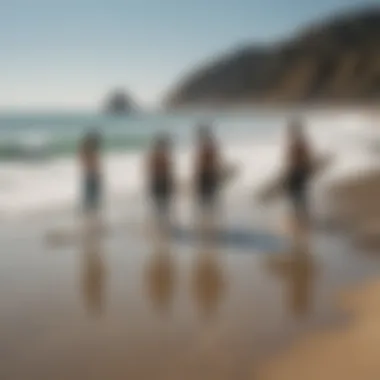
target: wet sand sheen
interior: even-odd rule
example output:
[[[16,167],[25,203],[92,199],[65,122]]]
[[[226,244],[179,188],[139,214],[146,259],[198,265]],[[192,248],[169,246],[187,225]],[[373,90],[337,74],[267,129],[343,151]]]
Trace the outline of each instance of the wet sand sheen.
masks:
[[[346,245],[343,238],[315,232],[308,251],[283,253],[279,255],[237,251],[208,245],[185,246],[141,237],[127,231],[108,238],[84,239],[81,244],[58,248],[53,251],[45,246],[41,238],[47,226],[20,226],[26,229],[24,240],[5,235],[1,238],[7,248],[1,256],[0,277],[0,378],[5,380],[22,379],[137,379],[213,379],[250,378],[261,369],[261,360],[285,349],[292,342],[310,330],[343,325],[348,314],[335,303],[336,295],[343,287],[380,272],[374,265],[376,258],[358,255]]]
[[[344,301],[344,306],[352,315],[351,321],[341,328],[317,333],[300,340],[293,347],[269,362],[262,368],[258,378],[264,380],[273,380],[302,379],[317,380],[321,379],[330,380],[342,379],[347,380],[367,379],[371,380],[380,379],[379,353],[380,349],[380,308],[379,304],[380,282],[375,282],[347,295]]]

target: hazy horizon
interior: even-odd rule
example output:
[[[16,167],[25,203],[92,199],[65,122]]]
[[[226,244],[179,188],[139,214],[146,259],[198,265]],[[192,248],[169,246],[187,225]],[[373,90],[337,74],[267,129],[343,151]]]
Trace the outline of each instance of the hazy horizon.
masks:
[[[267,0],[264,4],[257,0],[225,0],[213,5],[199,0],[188,1],[172,0],[88,1],[68,1],[54,5],[51,1],[38,0],[31,2],[18,0],[0,4],[0,45],[6,53],[0,63],[0,70],[3,74],[2,89],[0,96],[0,111],[25,110],[97,110],[107,93],[114,88],[125,88],[136,102],[145,107],[158,106],[163,95],[184,75],[196,66],[216,55],[243,44],[259,42],[271,42],[291,34],[297,29],[339,12],[377,3],[354,0],[321,0],[316,3],[310,0],[286,1]]]

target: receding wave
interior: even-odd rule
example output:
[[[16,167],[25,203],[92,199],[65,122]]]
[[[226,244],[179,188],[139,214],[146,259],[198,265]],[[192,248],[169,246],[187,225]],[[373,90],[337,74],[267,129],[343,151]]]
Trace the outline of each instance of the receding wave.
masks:
[[[35,135],[33,136],[22,136],[15,138],[1,139],[0,146],[0,161],[6,161],[45,160],[74,155],[78,149],[78,145],[80,140],[78,136],[63,136]],[[139,150],[147,145],[149,141],[147,136],[137,135],[128,135],[123,134],[119,135],[104,136],[104,150],[110,152],[118,152]]]

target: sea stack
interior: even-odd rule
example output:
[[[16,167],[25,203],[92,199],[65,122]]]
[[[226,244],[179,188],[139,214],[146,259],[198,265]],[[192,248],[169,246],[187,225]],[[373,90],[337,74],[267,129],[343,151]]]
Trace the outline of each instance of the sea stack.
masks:
[[[120,115],[127,115],[133,112],[136,108],[135,104],[134,104],[129,96],[122,90],[115,90],[109,94],[106,100],[105,107],[105,112],[109,114]]]

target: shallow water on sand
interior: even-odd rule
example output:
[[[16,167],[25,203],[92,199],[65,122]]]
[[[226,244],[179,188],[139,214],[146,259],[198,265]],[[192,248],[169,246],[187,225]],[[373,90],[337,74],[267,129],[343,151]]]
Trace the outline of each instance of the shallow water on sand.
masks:
[[[58,244],[46,241],[46,232],[52,227],[51,220],[46,218],[37,222],[27,221],[3,227],[0,236],[2,250],[0,261],[0,376],[1,380],[102,379],[251,379],[260,367],[261,361],[277,353],[286,351],[290,344],[307,332],[328,327],[340,328],[348,322],[349,316],[336,301],[341,290],[380,274],[379,257],[357,253],[345,236],[321,231],[312,231],[309,242],[301,249],[281,253],[257,252],[254,248],[241,250],[207,244],[201,240],[189,246],[153,235],[141,226],[133,230],[127,223],[111,235],[93,234],[83,236],[70,244]]]

